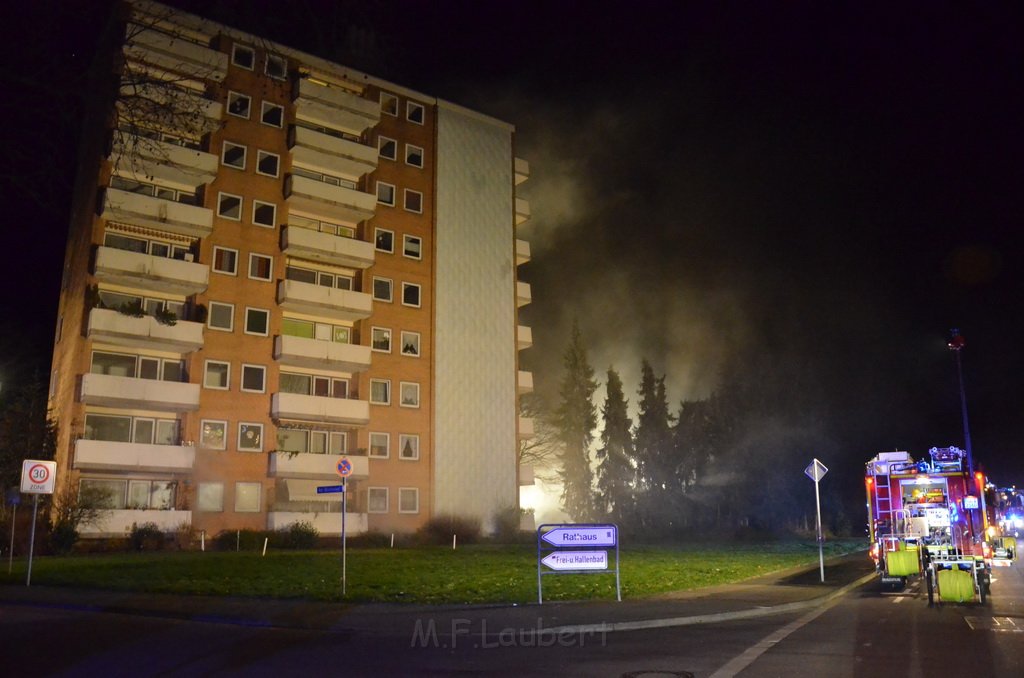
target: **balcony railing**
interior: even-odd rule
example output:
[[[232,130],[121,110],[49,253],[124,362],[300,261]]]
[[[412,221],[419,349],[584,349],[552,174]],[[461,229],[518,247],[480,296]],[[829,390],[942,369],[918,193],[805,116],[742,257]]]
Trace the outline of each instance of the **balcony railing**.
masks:
[[[199,384],[176,382],[89,373],[82,375],[80,397],[84,404],[108,407],[177,412],[195,411],[199,409],[200,389]]]
[[[522,158],[515,157],[514,162],[515,185],[519,185],[528,180],[530,172],[529,162]]]
[[[190,446],[144,444],[138,443],[79,439],[75,444],[74,468],[84,470],[114,471],[127,472],[174,472],[187,471],[193,468],[195,457],[195,448]]]
[[[182,354],[198,350],[204,345],[203,327],[201,323],[178,320],[173,326],[161,323],[151,316],[136,317],[124,314],[115,310],[95,308],[89,312],[87,335],[91,339],[115,345],[166,351]]]
[[[113,220],[193,237],[208,237],[212,231],[213,223],[213,211],[205,208],[107,187],[103,192],[100,216],[108,220]]]
[[[375,252],[373,243],[296,226],[289,225],[282,230],[281,247],[286,255],[362,270],[371,267],[375,261]]]
[[[192,522],[192,512],[188,510],[119,509],[100,510],[97,521],[79,527],[80,534],[85,538],[112,537],[127,536],[131,531],[133,526],[149,523],[155,524],[162,532],[174,532],[185,526],[190,526]]]
[[[325,287],[308,283],[288,279],[278,282],[277,298],[279,305],[285,310],[347,321],[354,321],[368,318],[372,312],[372,297],[368,294],[356,291]]]
[[[534,389],[533,372],[519,370],[517,376],[517,393],[520,395],[531,393]]]
[[[339,480],[336,467],[339,456],[332,454],[274,452],[270,456],[269,475],[282,478]],[[288,495],[287,501],[306,501],[316,496],[315,489],[310,483],[297,483],[289,481],[284,486]],[[346,456],[352,465],[351,479],[369,478],[368,458],[364,456]],[[303,493],[302,497],[296,496],[296,490]],[[320,502],[330,499],[320,496]]]
[[[204,96],[202,91],[165,83],[132,83],[123,85],[119,89],[120,98],[117,104],[119,115],[127,122],[144,123],[144,127],[155,128],[172,134],[182,132],[182,126],[187,127],[189,132],[194,132],[203,127],[208,131],[218,128],[223,109],[223,105]],[[206,120],[197,120],[192,117],[193,112]]]
[[[150,290],[185,296],[202,293],[207,289],[209,277],[209,268],[201,264],[145,254],[103,246],[98,246],[96,254],[94,273],[98,281],[140,289]]]
[[[273,418],[324,423],[332,423],[356,426],[366,426],[369,422],[369,402],[362,400],[308,395],[279,392],[272,395],[271,412]]]
[[[297,118],[323,127],[340,130],[358,137],[380,121],[380,108],[379,103],[361,97],[354,93],[341,88],[321,85],[304,78],[297,80],[293,95]]]
[[[351,140],[337,137],[304,127],[292,126],[289,133],[289,144],[292,149],[292,163],[326,174],[340,176],[357,182],[366,174],[377,169],[379,155],[377,149]]]
[[[517,300],[517,307],[522,307],[531,303],[532,299],[531,288],[530,284],[522,281],[517,281],[516,286]]]
[[[531,418],[519,416],[519,438],[524,439],[534,438],[535,434],[534,420]]]
[[[179,74],[193,80],[209,80],[220,82],[226,77],[229,58],[227,54],[202,45],[149,28],[129,24],[128,35],[124,50],[127,58],[145,63],[167,72]]]
[[[336,185],[297,175],[291,174],[285,179],[284,194],[290,209],[307,212],[345,223],[357,224],[373,216],[376,208],[376,196],[343,186]]]
[[[113,147],[112,158],[115,162],[114,170],[120,176],[145,178],[146,182],[153,181],[178,189],[193,192],[198,186],[211,182],[216,175],[219,160],[215,155],[154,139],[139,138],[131,148],[126,148],[120,134]]]
[[[336,511],[324,512],[288,512],[272,511],[267,513],[267,529],[273,531],[286,528],[296,523],[302,522],[311,523],[320,535],[340,535],[342,520],[340,513]],[[346,512],[345,529],[347,535],[361,534],[368,531],[367,514]]]
[[[515,242],[516,266],[528,263],[531,259],[531,250],[529,241],[518,239]]]
[[[523,224],[530,219],[530,205],[528,201],[522,198],[517,197],[515,200],[515,222],[516,226]]]
[[[532,330],[530,327],[519,325],[517,328],[517,350],[524,350],[529,348],[533,345],[532,334]]]
[[[371,350],[369,346],[341,343],[302,337],[280,335],[275,338],[274,357],[280,364],[284,365],[316,369],[324,369],[355,373],[365,372],[371,365]]]

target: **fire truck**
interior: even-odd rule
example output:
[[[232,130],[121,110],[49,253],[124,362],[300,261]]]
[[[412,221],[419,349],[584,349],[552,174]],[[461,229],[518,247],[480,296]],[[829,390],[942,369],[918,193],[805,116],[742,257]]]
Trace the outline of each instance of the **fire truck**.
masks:
[[[971,475],[966,463],[964,451],[956,447],[933,448],[924,459],[916,460],[906,451],[882,452],[867,463],[865,481],[867,500],[870,551],[883,585],[902,589],[911,578],[923,577],[931,605],[936,597],[942,602],[985,602],[991,579],[992,554],[986,536],[989,520],[985,505],[985,478],[982,472]]]

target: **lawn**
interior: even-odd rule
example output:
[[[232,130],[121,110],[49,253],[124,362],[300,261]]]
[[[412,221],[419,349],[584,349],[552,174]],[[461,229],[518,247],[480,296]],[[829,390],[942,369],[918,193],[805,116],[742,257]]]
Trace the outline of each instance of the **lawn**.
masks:
[[[333,551],[272,551],[263,556],[258,552],[159,552],[35,558],[31,580],[35,585],[178,594],[296,598],[325,601],[341,601],[341,549]],[[525,603],[537,600],[537,555],[535,545],[464,545],[455,550],[444,547],[349,549],[347,556],[347,594],[343,600],[355,602],[403,602],[425,604],[480,603]],[[675,547],[629,547],[620,551],[621,586],[624,600],[731,582],[818,561],[815,543],[781,542],[766,544],[704,544]],[[615,598],[615,575],[601,574],[544,576],[544,600]],[[10,585],[24,584],[27,561],[17,561],[11,575],[0,569],[0,582]],[[862,540],[827,542],[826,557],[864,548]],[[614,552],[610,553],[609,564],[614,567]]]

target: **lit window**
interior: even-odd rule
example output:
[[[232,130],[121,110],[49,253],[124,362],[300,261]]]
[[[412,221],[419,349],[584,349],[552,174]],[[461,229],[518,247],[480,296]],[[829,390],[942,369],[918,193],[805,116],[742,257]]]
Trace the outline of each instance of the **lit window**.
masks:
[[[419,435],[399,434],[399,458],[405,460],[419,460]]]
[[[378,138],[379,154],[381,158],[392,160],[397,160],[397,142],[393,139],[382,136]]]
[[[272,257],[251,252],[249,262],[249,278],[267,281],[271,280],[272,275],[273,263]]]
[[[411,212],[420,213],[422,212],[422,193],[409,189],[405,189],[404,194],[404,209]]]
[[[225,218],[237,221],[241,221],[242,199],[243,197],[221,192],[218,197],[218,215]]]
[[[233,331],[233,318],[234,306],[231,304],[211,301],[209,305],[208,322],[208,326],[213,329],[228,331]]]
[[[253,211],[252,220],[255,225],[267,227],[274,227],[276,224],[276,205],[257,200],[253,200]]]
[[[418,307],[420,306],[420,285],[411,283],[402,283],[402,304],[407,306]]]
[[[255,62],[255,52],[252,48],[242,45],[237,44],[233,46],[232,55],[232,64],[248,70],[253,70]]]
[[[378,228],[375,231],[375,247],[378,251],[389,252],[389,253],[394,251],[394,233],[389,230]]]
[[[247,119],[250,117],[251,105],[251,97],[237,92],[229,91],[227,101],[228,114]]]
[[[392,280],[386,278],[374,277],[373,280],[373,299],[381,301],[390,302],[393,300],[392,293]]]
[[[401,382],[400,387],[401,396],[400,405],[404,407],[418,408],[420,405],[420,387],[418,383],[405,382]]]
[[[226,448],[226,432],[227,422],[216,420],[201,420],[200,445],[202,448],[222,450]]]
[[[246,308],[245,319],[245,333],[266,336],[269,334],[269,322],[270,314],[269,310],[254,308]]]
[[[405,162],[409,165],[420,168],[423,168],[423,161],[424,153],[423,148],[409,144],[406,144],[406,155]]]
[[[202,482],[198,483],[197,496],[197,507],[199,511],[214,512],[219,512],[223,511],[223,483]]]
[[[268,76],[277,79],[285,79],[287,76],[287,59],[278,55],[268,54],[266,61],[265,71]]]
[[[416,357],[420,357],[420,334],[416,332],[401,331],[401,351],[402,355]]]
[[[372,350],[391,353],[391,342],[392,334],[391,329],[375,327],[372,330],[372,343],[371,341]]]
[[[247,148],[246,146],[227,141],[223,142],[222,157],[222,164],[231,167],[245,170]]]
[[[262,491],[262,487],[261,483],[242,482],[235,482],[235,497],[234,510],[237,512],[260,512],[260,499]]]
[[[416,488],[399,488],[399,513],[419,513],[419,490]]]
[[[381,91],[380,97],[381,107],[381,111],[386,114],[394,116],[398,116],[398,98],[395,96]]]
[[[389,457],[389,443],[390,439],[389,434],[380,432],[370,432],[369,437],[370,444],[369,451],[369,457],[384,458]]]
[[[412,122],[423,125],[425,117],[425,109],[423,105],[410,101],[407,104],[407,119]]]
[[[259,149],[257,159],[257,174],[274,177],[278,177],[279,171],[280,157],[276,154],[260,150]]]
[[[264,101],[261,106],[261,122],[266,125],[279,128],[283,127],[284,113],[284,108],[279,105]]]
[[[388,488],[376,487],[369,487],[367,491],[367,509],[369,513],[388,513]]]
[[[237,274],[237,260],[238,252],[236,250],[215,246],[213,256],[213,270],[216,272],[231,275]]]
[[[371,392],[370,395],[370,402],[375,404],[386,405],[390,405],[390,380],[372,379],[370,381]]]
[[[419,260],[421,259],[422,241],[419,236],[403,235],[403,256]]]
[[[265,385],[266,369],[264,366],[256,365],[243,364],[241,375],[241,391],[257,392],[260,393],[265,392]]]
[[[258,423],[239,423],[238,442],[238,451],[257,452],[262,451],[262,443],[263,425]]]
[[[205,388],[224,390],[228,388],[230,376],[230,364],[226,362],[209,360],[205,361],[204,382]]]
[[[395,186],[387,183],[378,181],[376,184],[377,199],[379,203],[386,205],[393,206],[395,205],[395,197],[396,191]]]

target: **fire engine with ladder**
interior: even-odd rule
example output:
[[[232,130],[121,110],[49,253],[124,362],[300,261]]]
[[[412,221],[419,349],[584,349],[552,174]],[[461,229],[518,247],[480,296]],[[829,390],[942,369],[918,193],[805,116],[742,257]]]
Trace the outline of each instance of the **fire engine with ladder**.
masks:
[[[982,472],[971,474],[966,465],[964,451],[956,447],[931,448],[927,458],[915,460],[905,451],[882,452],[867,463],[865,481],[867,499],[870,551],[883,585],[903,589],[910,578],[922,578],[927,590],[929,602],[985,602],[991,582],[992,552],[988,541],[989,518],[985,505],[985,478]]]

